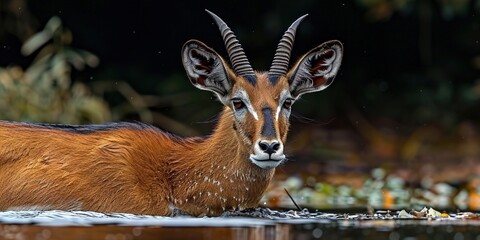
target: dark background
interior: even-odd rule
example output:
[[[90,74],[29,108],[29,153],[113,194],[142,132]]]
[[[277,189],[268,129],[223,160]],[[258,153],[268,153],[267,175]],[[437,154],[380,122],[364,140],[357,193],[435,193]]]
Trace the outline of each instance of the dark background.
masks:
[[[378,166],[416,172],[425,165],[440,172],[463,163],[462,175],[479,174],[478,163],[480,154],[478,134],[480,87],[480,0],[450,0],[390,1],[386,0],[326,1],[309,0],[305,1],[168,1],[78,1],[44,0],[40,1],[2,0],[0,4],[0,66],[5,68],[16,66],[27,69],[36,56],[22,56],[20,46],[33,34],[41,30],[52,16],[58,16],[74,38],[70,47],[87,50],[101,59],[97,67],[71,71],[72,81],[85,83],[93,93],[105,100],[112,112],[111,120],[143,120],[180,135],[208,134],[214,126],[215,117],[222,107],[210,93],[198,90],[190,84],[184,72],[180,57],[181,46],[189,39],[199,39],[226,57],[226,53],[219,31],[204,9],[208,9],[220,16],[236,34],[253,66],[257,70],[268,70],[280,37],[292,22],[305,13],[310,14],[299,27],[292,55],[292,64],[302,54],[324,41],[338,39],[344,43],[344,58],[340,72],[334,83],[325,91],[305,96],[294,107],[295,115],[287,148],[292,159],[278,174],[305,173],[317,175],[348,172],[361,173]],[[148,105],[137,111],[121,114],[123,104],[132,104],[133,96],[100,90],[106,88],[115,88],[119,82],[128,84]],[[147,121],[142,118],[142,111],[151,114]]]

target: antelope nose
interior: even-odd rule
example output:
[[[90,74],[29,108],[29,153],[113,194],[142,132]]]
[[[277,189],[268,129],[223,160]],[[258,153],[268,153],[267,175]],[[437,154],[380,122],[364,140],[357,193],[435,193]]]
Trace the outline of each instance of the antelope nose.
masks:
[[[280,143],[276,141],[273,141],[270,143],[266,141],[261,141],[257,144],[259,144],[259,148],[263,151],[268,154],[272,154],[276,152],[280,147]]]

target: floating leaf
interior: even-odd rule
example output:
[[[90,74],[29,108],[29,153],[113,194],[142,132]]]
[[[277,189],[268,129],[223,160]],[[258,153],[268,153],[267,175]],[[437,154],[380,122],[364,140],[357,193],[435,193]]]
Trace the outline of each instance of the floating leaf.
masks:
[[[408,213],[404,210],[401,210],[398,215],[398,217],[403,218],[414,218],[417,217],[413,215]]]
[[[427,213],[427,217],[435,218],[440,217],[442,217],[442,213],[432,208],[429,208]]]

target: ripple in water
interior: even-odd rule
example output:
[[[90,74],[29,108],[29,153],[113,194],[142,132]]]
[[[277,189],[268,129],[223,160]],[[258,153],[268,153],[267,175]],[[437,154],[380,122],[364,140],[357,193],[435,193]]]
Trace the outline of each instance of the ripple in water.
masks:
[[[268,208],[256,208],[239,211],[227,211],[219,217],[206,217],[200,218],[188,216],[167,217],[161,216],[140,215],[124,213],[103,213],[88,211],[63,211],[59,210],[43,211],[10,211],[0,212],[0,224],[30,224],[46,226],[82,226],[105,225],[134,226],[194,226],[217,227],[254,226],[263,225],[271,225],[280,222],[293,222],[297,223],[306,222],[326,223],[333,222],[337,220],[404,220],[412,217],[406,218],[401,212],[379,211],[373,214],[326,213],[322,212],[311,212],[307,209],[300,211],[282,211],[272,210]],[[466,215],[462,213],[446,215],[449,220],[472,219],[480,219],[480,214],[469,213]],[[445,217],[439,217],[439,220],[445,219]]]

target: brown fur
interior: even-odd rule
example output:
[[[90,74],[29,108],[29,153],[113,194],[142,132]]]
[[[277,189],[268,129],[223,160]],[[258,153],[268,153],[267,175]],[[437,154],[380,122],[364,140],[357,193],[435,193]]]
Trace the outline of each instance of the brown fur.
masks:
[[[179,139],[152,127],[138,128],[127,127],[88,133],[82,133],[22,123],[0,122],[0,210],[37,208],[44,209],[89,210],[104,212],[126,212],[142,214],[169,215],[174,207],[193,215],[220,215],[224,210],[256,207],[274,173],[274,169],[260,169],[247,160],[252,148],[246,145],[233,127],[232,110],[225,106],[218,125],[212,135],[204,139],[196,138]],[[286,85],[286,80],[273,86],[266,80],[266,74],[259,74],[257,87],[237,80],[237,86],[242,87],[255,99],[252,106],[267,105],[276,108],[275,98]],[[247,135],[259,136],[260,121],[256,124],[248,124]],[[284,119],[277,128],[285,141],[289,121]]]

